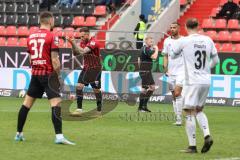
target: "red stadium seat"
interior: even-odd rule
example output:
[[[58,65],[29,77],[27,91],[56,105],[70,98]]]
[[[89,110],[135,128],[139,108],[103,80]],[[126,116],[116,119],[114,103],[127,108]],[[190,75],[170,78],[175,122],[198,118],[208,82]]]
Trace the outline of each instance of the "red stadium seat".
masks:
[[[29,31],[27,26],[22,26],[18,27],[18,35],[21,36],[28,36],[29,35]]]
[[[106,13],[106,6],[104,5],[100,5],[95,7],[94,15],[98,16],[102,16],[106,15],[107,11]]]
[[[65,42],[65,47],[68,48],[72,48],[72,44],[71,46],[70,42]]]
[[[74,28],[70,27],[68,27],[64,29],[64,36],[73,37],[74,35]]]
[[[202,24],[202,28],[214,28],[213,21],[212,19],[204,19]]]
[[[233,51],[233,47],[232,43],[223,43],[222,48],[221,46],[221,51],[224,52],[232,52]]]
[[[183,6],[187,4],[187,0],[180,0],[180,6]]]
[[[232,19],[228,21],[228,25],[227,28],[230,29],[239,29],[240,25],[239,27],[239,23],[238,20],[234,19]]]
[[[0,46],[5,46],[6,44],[6,38],[4,37],[0,37]]]
[[[55,27],[54,29],[53,27],[53,32],[56,36],[61,37],[63,36],[63,29],[60,27]]]
[[[19,41],[18,46],[21,47],[26,47],[27,45],[27,38],[20,38]]]
[[[221,46],[219,43],[215,43],[215,46],[218,52],[219,50],[220,52]]]
[[[14,37],[11,37],[7,39],[7,46],[18,46],[18,38]]]
[[[74,17],[72,24],[72,26],[77,26],[75,27],[84,26],[85,18],[82,16],[78,16]]]
[[[7,26],[6,29],[6,35],[9,36],[16,36],[17,35],[17,31],[16,26]]]
[[[240,39],[240,31],[234,31],[233,33],[232,31],[231,37],[231,41],[233,41],[237,42],[238,41],[239,43]]]
[[[92,26],[96,26],[96,17],[87,17],[86,19],[85,26],[90,26],[88,27]]]
[[[235,52],[240,53],[240,43],[238,44],[236,44],[235,47]]]
[[[0,36],[4,36],[5,34],[5,26],[0,26]]]
[[[233,0],[234,3],[239,4],[240,1],[238,0]]]
[[[217,19],[215,22],[215,28],[220,29],[225,29],[226,27],[226,20],[224,19]]]
[[[30,26],[29,33],[30,34],[31,34],[39,30],[39,27],[33,26],[31,28]]]
[[[65,43],[63,39],[60,38],[59,41],[59,46],[60,48],[64,48],[64,43]]]
[[[216,17],[216,16],[220,9],[219,7],[215,7],[217,8],[213,8],[210,14],[211,17]]]
[[[217,40],[217,32],[215,31],[207,31],[206,34],[208,36],[214,40]]]
[[[221,6],[225,4],[228,0],[221,0],[220,3]]]
[[[229,41],[231,38],[231,36],[229,32],[227,31],[220,31],[218,35],[218,41]]]

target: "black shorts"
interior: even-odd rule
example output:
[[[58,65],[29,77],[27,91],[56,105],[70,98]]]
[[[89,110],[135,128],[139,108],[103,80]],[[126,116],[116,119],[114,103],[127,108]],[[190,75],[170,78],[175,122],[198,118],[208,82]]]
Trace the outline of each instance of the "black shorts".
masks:
[[[139,74],[142,80],[142,88],[148,88],[149,85],[154,85],[155,84],[152,73],[151,71],[142,71],[140,72],[139,73]]]
[[[60,84],[57,75],[49,76],[51,75],[38,76],[32,75],[29,87],[27,92],[27,96],[28,95],[34,98],[42,98],[44,92],[46,92],[46,94],[49,100],[50,99],[60,97]]]
[[[100,89],[101,87],[101,69],[96,69],[97,68],[93,69],[83,70],[82,71],[79,76],[78,81],[78,83],[85,84],[83,85],[88,86],[90,84],[92,88],[96,89]]]

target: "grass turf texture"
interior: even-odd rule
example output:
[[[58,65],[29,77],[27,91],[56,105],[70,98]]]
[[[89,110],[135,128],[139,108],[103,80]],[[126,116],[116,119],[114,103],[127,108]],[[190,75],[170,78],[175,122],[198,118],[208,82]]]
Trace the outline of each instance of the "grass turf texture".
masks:
[[[240,108],[226,107],[207,107],[206,110],[209,120],[212,134],[214,139],[214,144],[210,152],[206,154],[196,154],[192,155],[181,153],[178,151],[187,147],[187,140],[184,127],[177,127],[172,125],[173,121],[153,121],[149,122],[127,121],[119,117],[126,112],[132,113],[136,112],[136,107],[128,106],[124,103],[120,103],[116,109],[102,118],[89,121],[76,121],[72,122],[64,121],[63,126],[65,136],[78,144],[74,146],[55,145],[53,142],[55,137],[51,121],[50,109],[47,100],[38,100],[28,116],[28,119],[24,129],[24,133],[26,140],[25,142],[16,142],[12,139],[15,137],[17,113],[23,99],[17,98],[6,98],[0,97],[0,151],[1,155],[0,159],[17,160],[28,160],[32,159],[37,160],[73,160],[78,159],[85,160],[117,160],[184,160],[193,160],[214,159],[232,157],[240,157],[240,117]],[[168,112],[172,111],[172,106],[164,104],[150,104],[150,108],[154,111],[159,111]],[[198,151],[200,152],[203,142],[202,133],[198,127],[197,132]],[[95,101],[84,101],[85,108],[91,108],[95,107]]]

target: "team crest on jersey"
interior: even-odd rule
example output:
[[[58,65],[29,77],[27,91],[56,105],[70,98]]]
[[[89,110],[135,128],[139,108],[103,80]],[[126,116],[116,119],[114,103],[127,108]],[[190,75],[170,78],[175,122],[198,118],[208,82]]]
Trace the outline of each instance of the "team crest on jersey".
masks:
[[[93,46],[97,43],[93,41],[92,41],[91,40],[90,45],[94,45]]]

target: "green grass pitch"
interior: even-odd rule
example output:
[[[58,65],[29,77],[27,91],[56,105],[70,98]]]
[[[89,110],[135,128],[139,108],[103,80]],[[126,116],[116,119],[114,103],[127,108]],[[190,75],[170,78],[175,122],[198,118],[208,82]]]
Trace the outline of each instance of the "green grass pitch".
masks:
[[[37,100],[36,104],[30,112],[24,131],[26,141],[22,142],[16,142],[13,140],[16,131],[17,113],[21,104],[23,99],[17,98],[6,98],[0,97],[0,159],[5,160],[201,160],[228,159],[231,157],[240,157],[240,108],[228,107],[218,107],[208,106],[205,110],[209,119],[211,132],[214,139],[214,144],[210,152],[204,155],[199,153],[192,155],[181,153],[178,151],[187,147],[187,140],[184,127],[177,127],[172,125],[173,121],[152,121],[144,122],[135,120],[129,121],[120,118],[125,112],[132,113],[136,112],[136,107],[128,106],[124,103],[120,103],[116,109],[102,118],[96,119],[89,121],[63,121],[63,128],[65,136],[78,144],[74,146],[55,145],[53,142],[55,137],[51,121],[50,109],[47,100]],[[169,105],[163,104],[149,104],[150,108],[154,111],[170,112],[173,108]],[[203,139],[201,130],[198,127],[197,132],[198,151],[201,150]],[[95,105],[95,101],[84,101],[85,108],[93,108]]]

